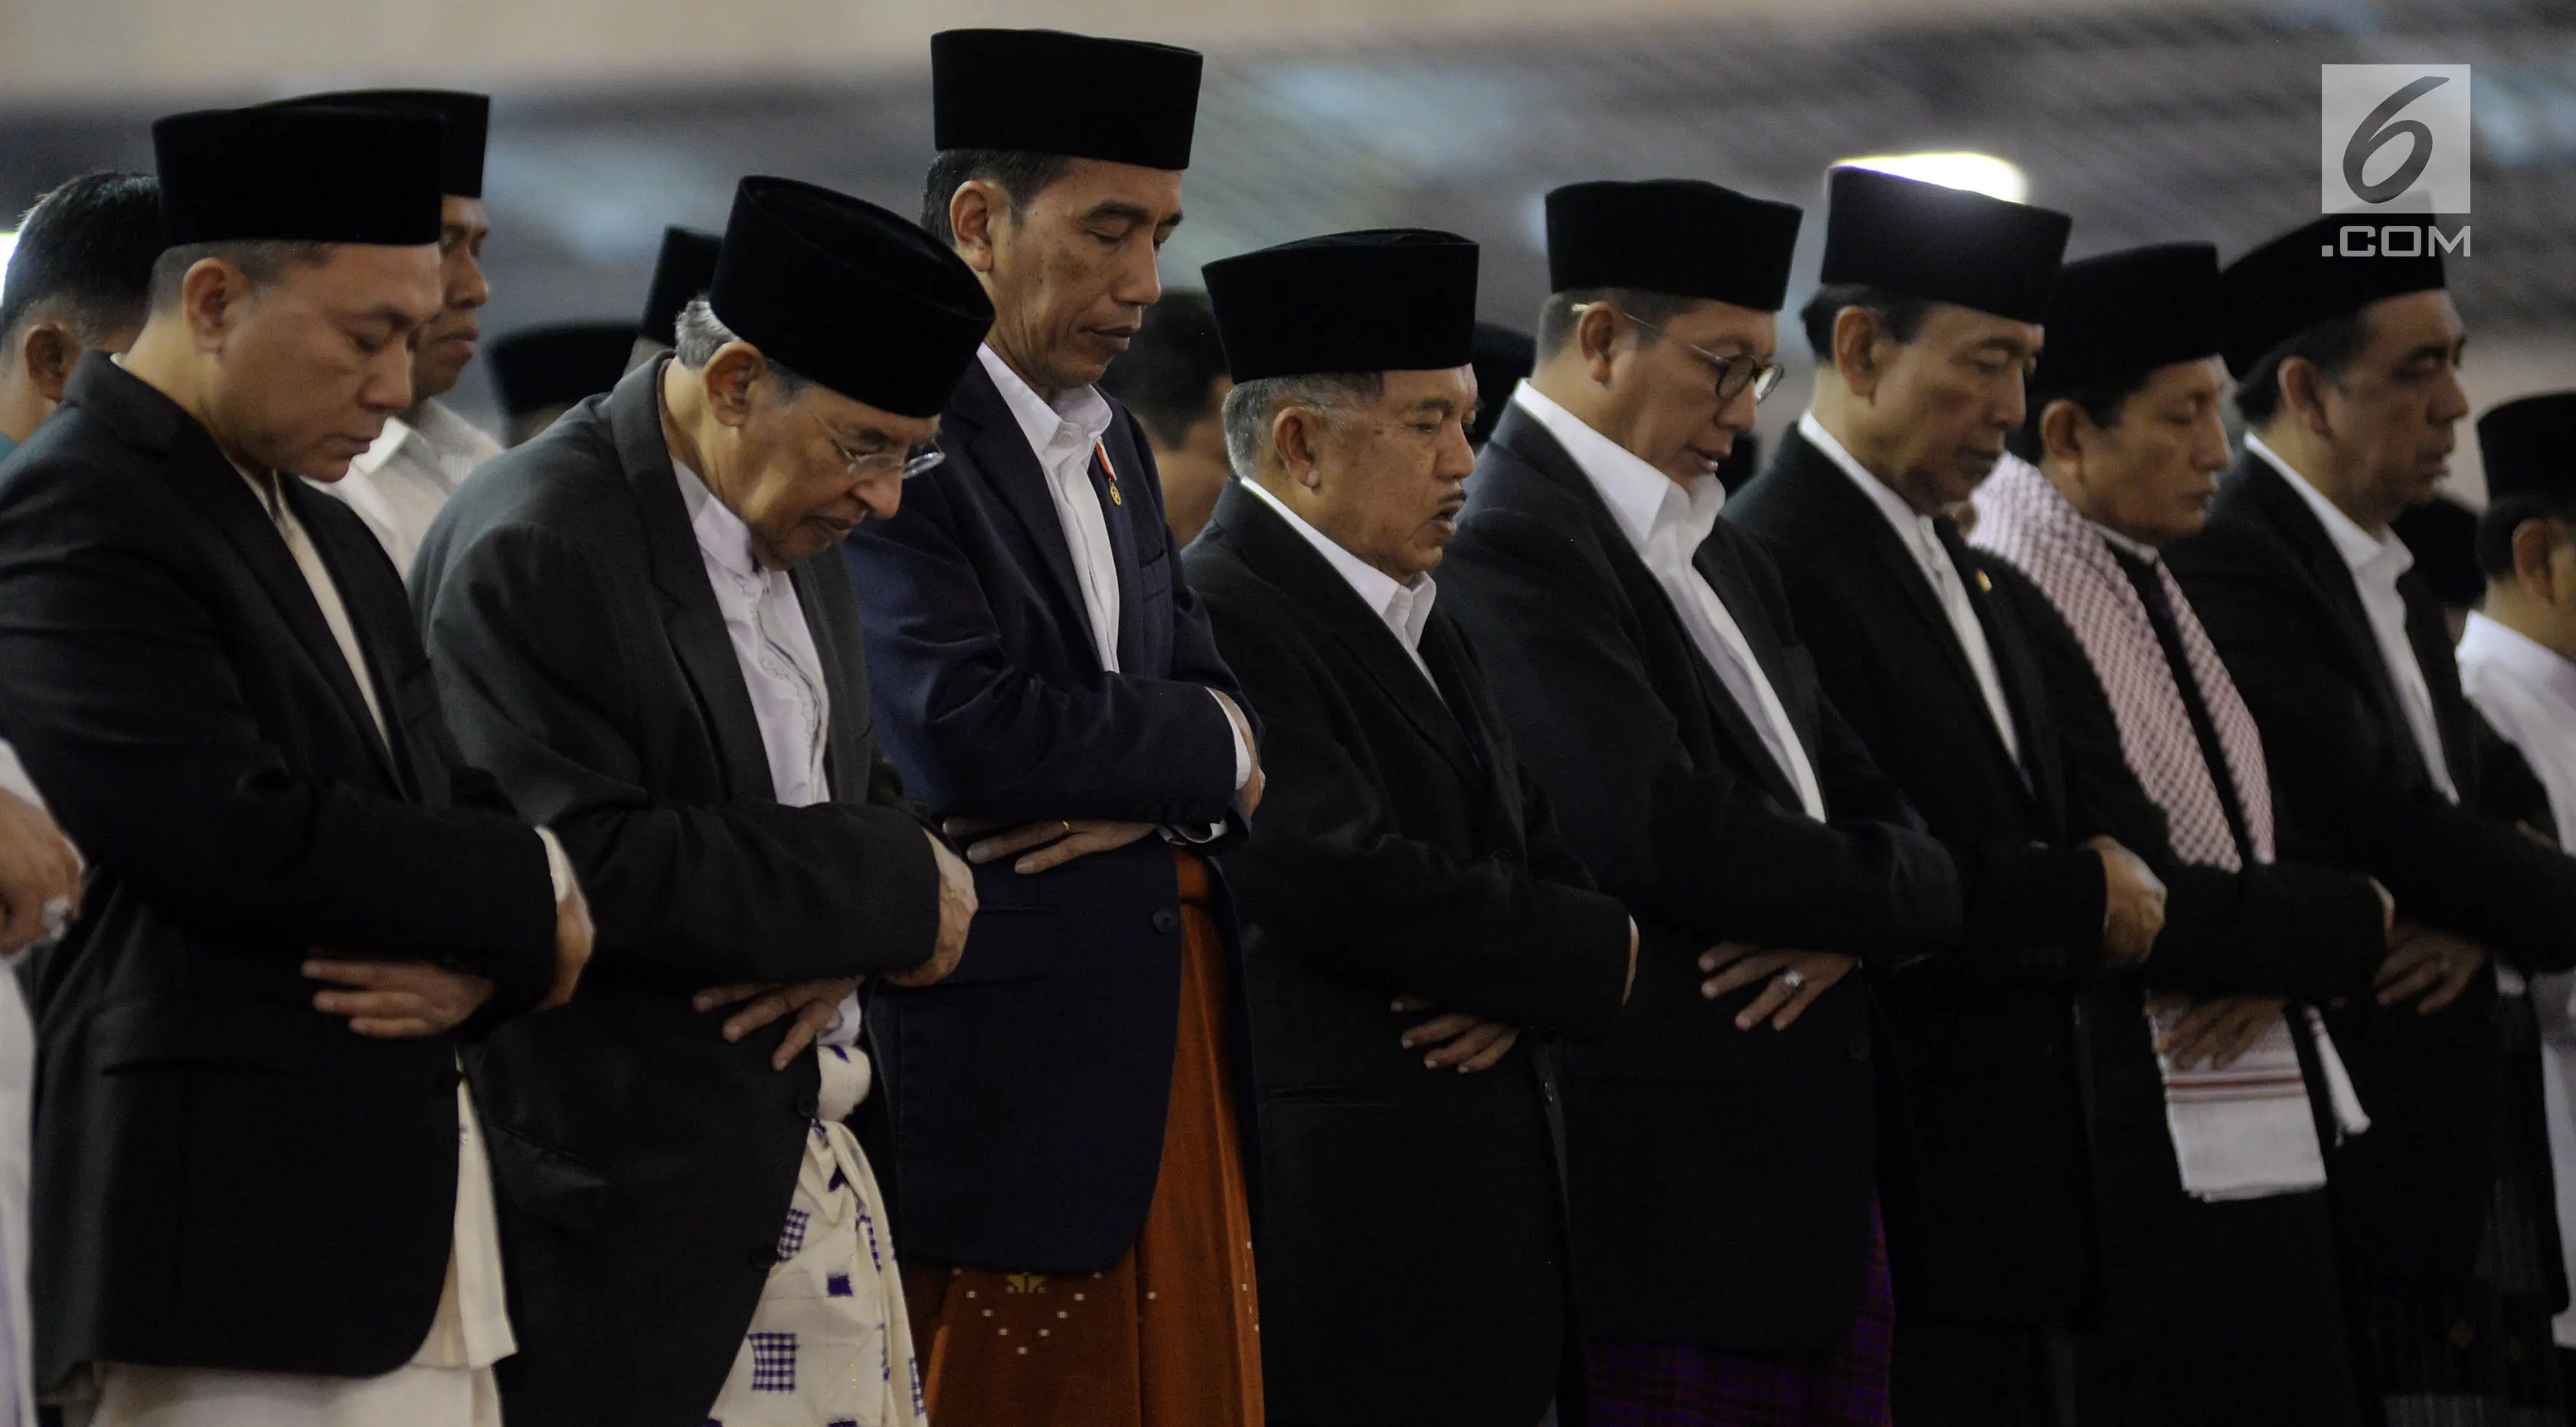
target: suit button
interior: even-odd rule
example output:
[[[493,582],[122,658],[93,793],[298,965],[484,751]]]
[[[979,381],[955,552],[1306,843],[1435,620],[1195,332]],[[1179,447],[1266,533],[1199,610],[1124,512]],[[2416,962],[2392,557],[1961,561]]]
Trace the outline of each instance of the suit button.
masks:
[[[776,1245],[764,1244],[745,1250],[745,1261],[748,1266],[765,1274],[777,1265],[779,1261]]]
[[[1174,908],[1163,908],[1155,911],[1152,917],[1152,925],[1157,932],[1169,934],[1178,930],[1180,923],[1180,913]]]
[[[817,1095],[812,1092],[800,1092],[791,1099],[788,1106],[794,1114],[801,1118],[812,1119],[816,1114],[819,1104]]]
[[[1863,1034],[1851,1037],[1847,1045],[1847,1051],[1851,1060],[1864,1063],[1869,1057],[1869,1045],[1867,1036]]]

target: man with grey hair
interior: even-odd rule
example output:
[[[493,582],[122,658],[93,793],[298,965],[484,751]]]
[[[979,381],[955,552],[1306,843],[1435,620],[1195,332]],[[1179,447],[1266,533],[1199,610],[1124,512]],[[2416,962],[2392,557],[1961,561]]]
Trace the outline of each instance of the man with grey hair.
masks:
[[[964,265],[894,213],[782,178],[743,180],[713,284],[679,319],[677,352],[640,368],[471,480],[428,533],[412,595],[458,736],[526,807],[543,809],[602,898],[600,981],[562,1012],[485,1043],[467,1067],[491,1106],[522,1349],[500,1385],[514,1427],[637,1421],[913,1427],[922,1417],[886,1210],[851,1125],[875,1076],[857,1041],[863,976],[925,986],[956,968],[976,901],[967,864],[921,824],[874,739],[859,610],[833,551],[853,528],[894,514],[910,477],[937,464],[937,415],[991,321],[991,308]]]
[[[1474,461],[1465,436],[1478,399],[1471,366],[1478,248],[1448,233],[1392,229],[1308,239],[1212,264],[1206,274],[1236,387],[1224,407],[1229,450],[1239,477],[1220,498],[1214,523],[1186,556],[1224,653],[1263,716],[1271,786],[1249,841],[1225,859],[1246,931],[1244,963],[1262,1131],[1264,1375],[1270,1423],[1539,1423],[1562,1386],[1581,1381],[1554,1136],[1557,1090],[1544,1040],[1557,1031],[1600,1039],[1618,1022],[1635,966],[1636,929],[1618,899],[1598,891],[1558,830],[1546,795],[1518,761],[1474,653],[1433,586]]]

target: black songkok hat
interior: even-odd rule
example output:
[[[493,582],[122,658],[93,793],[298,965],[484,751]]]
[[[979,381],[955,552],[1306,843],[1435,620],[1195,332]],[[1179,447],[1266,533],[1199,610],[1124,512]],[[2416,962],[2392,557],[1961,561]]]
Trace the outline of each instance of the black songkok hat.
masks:
[[[690,301],[705,294],[713,283],[721,244],[719,236],[684,227],[670,226],[665,228],[638,335],[667,347],[676,345],[676,324],[680,313]]]
[[[1045,29],[962,29],[937,33],[931,38],[935,147],[941,151],[976,149],[1034,152],[1100,160],[1163,170],[1185,170],[1189,164],[1204,57],[1197,52],[1156,43],[1099,38]]]
[[[917,224],[867,202],[794,180],[755,176],[740,181],[708,299],[718,320],[767,356],[843,396],[901,416],[929,417],[942,410],[994,321],[994,310],[972,271],[954,253],[928,237]]]
[[[1534,338],[1529,334],[1488,321],[1475,322],[1471,362],[1478,382],[1479,408],[1466,434],[1471,445],[1480,448],[1486,443],[1519,382],[1534,373],[1536,357]]]
[[[2170,364],[2216,356],[2223,346],[2216,248],[2209,243],[2185,242],[2132,248],[2069,263],[2061,270],[2045,312],[2045,346],[2039,357],[2029,405],[2034,416],[2045,399],[2064,392],[2114,383]]]
[[[482,197],[491,100],[487,95],[458,91],[422,89],[387,89],[324,93],[280,101],[275,107],[322,107],[391,112],[427,113],[444,121],[442,193],[474,198]]]
[[[1903,295],[1955,304],[2019,322],[2041,323],[2073,220],[2068,215],[1975,192],[1846,165],[1830,171],[1829,212],[1820,281],[1825,284],[1863,284]]]
[[[174,247],[222,241],[281,241],[411,246],[437,243],[441,230],[443,121],[425,113],[349,109],[315,106],[196,111],[157,119],[152,130],[169,243]]]
[[[568,405],[612,388],[622,376],[637,335],[633,325],[610,322],[580,322],[521,329],[497,338],[485,355],[505,413],[516,419],[553,406]]]
[[[2563,499],[2576,494],[2576,392],[2559,392],[2524,397],[2495,406],[2477,420],[2477,433],[2490,501],[2526,494]]]
[[[1202,271],[1234,381],[1323,373],[1437,370],[1468,365],[1474,355],[1478,245],[1453,233],[1415,229],[1385,229],[1342,233],[1291,242],[1211,263]]]
[[[2276,238],[2236,259],[2222,273],[2221,290],[2226,313],[2226,362],[2232,374],[2241,378],[2271,350],[2318,323],[2352,315],[2379,299],[2446,287],[2442,258],[2429,252],[2415,257],[2348,257],[2336,252],[2339,228],[2349,221],[2348,215],[2326,215]]]
[[[1628,288],[1717,301],[1760,311],[1778,311],[1784,300],[1802,211],[1792,205],[1756,199],[1705,181],[1666,179],[1640,182],[1587,182],[1556,188],[1545,197],[1550,291],[1598,288]]]

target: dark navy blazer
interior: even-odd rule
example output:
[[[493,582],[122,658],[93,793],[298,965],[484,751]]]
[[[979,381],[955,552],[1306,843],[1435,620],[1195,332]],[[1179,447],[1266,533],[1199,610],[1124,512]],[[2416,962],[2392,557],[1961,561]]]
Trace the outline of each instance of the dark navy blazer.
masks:
[[[1092,473],[1115,549],[1120,595],[1117,674],[1104,673],[1044,469],[981,363],[971,365],[941,422],[945,464],[906,485],[899,515],[860,527],[843,548],[862,603],[878,731],[909,791],[942,814],[1010,825],[1061,818],[1138,820],[1241,834],[1232,725],[1207,690],[1241,700],[1169,538],[1155,466],[1135,419],[1119,404]],[[1161,838],[1148,838],[1034,877],[1013,873],[1007,860],[977,870],[980,909],[958,973],[933,988],[878,990],[874,1019],[895,1141],[890,1188],[904,1254],[989,1268],[1067,1275],[1107,1269],[1132,1248],[1157,1182],[1175,1051],[1182,927],[1173,855]]]

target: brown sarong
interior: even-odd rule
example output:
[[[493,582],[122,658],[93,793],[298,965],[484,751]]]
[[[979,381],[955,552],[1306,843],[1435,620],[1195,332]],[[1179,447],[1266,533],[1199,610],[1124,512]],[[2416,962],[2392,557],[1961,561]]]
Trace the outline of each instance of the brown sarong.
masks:
[[[904,1269],[905,1290],[929,1408],[940,1427],[1260,1427],[1264,1420],[1252,1237],[1225,1042],[1226,968],[1221,940],[1209,908],[1209,872],[1196,853],[1175,848],[1185,924],[1176,1060],[1159,1179],[1138,1242],[1119,1264],[1088,1277],[1056,1278],[922,1262]]]

